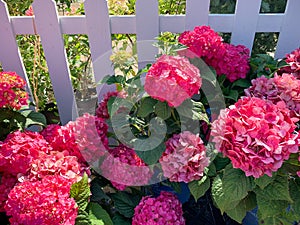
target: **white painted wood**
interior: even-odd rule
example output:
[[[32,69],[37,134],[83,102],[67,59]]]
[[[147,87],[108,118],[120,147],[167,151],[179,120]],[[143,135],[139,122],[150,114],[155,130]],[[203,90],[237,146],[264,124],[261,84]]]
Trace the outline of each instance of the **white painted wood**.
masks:
[[[13,71],[17,73],[19,75],[25,80],[27,84],[26,88],[30,96],[30,100],[33,101],[31,90],[29,85],[29,81],[24,66],[17,44],[15,35],[11,25],[11,20],[10,22],[9,14],[6,3],[1,0],[0,3],[0,50],[0,61],[4,70],[7,71]]]
[[[112,46],[110,24],[109,19],[109,15],[107,3],[105,0],[86,0],[84,3],[86,15],[86,24],[88,33],[93,66],[94,72],[95,82],[98,83],[103,78],[107,75],[113,75],[113,70],[112,63],[109,59],[112,53]],[[100,101],[103,93],[107,90],[101,85],[97,85],[97,93]]]
[[[143,67],[147,64],[152,62],[155,60],[155,56],[158,52],[158,49],[153,46],[155,39],[159,34],[159,23],[158,4],[158,0],[136,0],[136,24],[137,46],[138,58],[139,64],[139,68]]]
[[[185,29],[188,30],[193,30],[195,26],[204,25],[208,25],[208,20],[209,10],[210,0],[186,0],[186,20]]]
[[[244,45],[250,49],[252,49],[253,44],[256,30],[257,26],[259,13],[261,4],[261,0],[251,0],[251,4],[248,0],[237,0],[236,5],[235,19],[232,31],[231,42],[233,44],[240,44]]]
[[[288,0],[286,9],[283,22],[281,28],[276,51],[275,57],[283,57],[288,53],[289,53],[295,49],[300,47],[300,34],[299,23],[300,1],[298,0]]]
[[[60,25],[58,20],[55,2],[51,0],[35,0],[32,4],[35,15],[36,20],[35,21],[37,31],[40,36],[46,59],[55,96],[57,103],[59,113],[62,124],[66,124],[67,122],[75,119],[78,115],[74,93],[71,81],[69,67],[66,58],[66,54],[62,34],[60,29]]]

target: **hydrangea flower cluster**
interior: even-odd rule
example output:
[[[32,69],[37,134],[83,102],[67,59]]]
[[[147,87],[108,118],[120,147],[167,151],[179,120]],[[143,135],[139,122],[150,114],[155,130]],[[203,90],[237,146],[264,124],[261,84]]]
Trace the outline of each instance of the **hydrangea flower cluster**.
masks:
[[[10,174],[5,173],[1,175],[0,176],[0,191],[1,189],[0,196],[0,212],[5,212],[4,205],[5,207],[6,200],[7,202],[9,192],[11,191],[17,182],[17,177]]]
[[[59,176],[45,176],[42,180],[34,182],[26,181],[18,184],[10,191],[5,208],[7,215],[11,216],[10,223],[16,225],[49,225],[58,224],[73,225],[77,216],[78,207],[77,206],[75,200],[69,197],[71,184],[69,180]]]
[[[195,27],[193,31],[187,31],[181,34],[178,40],[181,43],[187,46],[189,50],[184,50],[182,54],[186,55],[188,57],[202,57],[205,62],[216,70],[217,75],[225,74],[228,79],[232,82],[240,78],[245,78],[250,68],[249,64],[250,50],[244,46],[240,45],[235,46],[231,44],[224,43],[222,38],[208,26],[199,26]]]
[[[112,182],[113,186],[120,190],[124,190],[128,186],[137,186],[146,185],[152,176],[153,175],[148,166],[144,163],[142,159],[140,159],[133,149],[126,147],[128,146],[121,145],[117,147],[110,150],[109,154],[102,163],[101,168],[102,175],[108,179]]]
[[[228,109],[222,110],[218,119],[212,123],[212,128],[213,142],[216,142],[216,148],[231,160],[234,168],[239,168],[245,172],[246,176],[252,176],[256,178],[263,176],[265,174],[272,177],[272,172],[277,171],[281,166],[284,160],[288,159],[291,153],[298,153],[298,134],[294,134],[296,118],[291,118],[288,110],[284,105],[278,104],[276,105],[269,101],[254,97],[244,97]]]
[[[300,48],[296,49],[292,52],[291,53],[286,55],[286,57],[285,61],[288,65],[283,67],[278,71],[281,73],[290,73],[292,74],[299,79],[300,79]]]
[[[139,204],[135,207],[134,211],[134,215],[132,221],[132,225],[164,225],[168,224],[177,225],[185,225],[185,221],[183,217],[182,205],[174,194],[167,192],[162,191],[157,198],[151,197],[149,196],[143,197]]]
[[[241,78],[245,78],[250,68],[249,63],[249,57],[250,53],[249,49],[242,45],[238,45],[236,46],[231,44],[225,43],[224,44],[225,50],[223,54],[219,54],[213,55],[215,56],[210,59],[206,60],[206,62],[216,70],[217,75],[220,75],[225,74],[228,79],[232,82],[236,80]]]
[[[209,159],[206,155],[206,149],[203,142],[200,137],[194,134],[189,131],[185,131],[179,134],[174,134],[166,143],[166,149],[165,151],[159,160],[160,164],[161,164],[164,176],[173,182],[189,182],[200,179],[204,174],[204,168],[209,165]]]
[[[280,102],[284,102],[287,108],[291,110],[296,115],[300,118],[300,81],[296,77],[291,74],[284,73],[280,76],[275,74],[274,78],[267,78],[263,76],[255,79],[251,81],[253,86],[245,90],[246,96],[253,96],[269,100],[276,104]]]
[[[41,133],[50,144],[52,148],[56,151],[60,151],[67,155],[76,156],[83,167],[86,165],[86,162],[91,162],[98,159],[101,156],[105,154],[105,151],[108,145],[108,141],[106,135],[108,127],[104,120],[88,114],[85,114],[81,117],[77,118],[77,120],[73,122],[70,122],[64,126],[54,125],[50,125],[45,129]]]
[[[26,177],[31,181],[37,181],[42,179],[46,176],[51,175],[59,175],[69,180],[73,183],[77,182],[82,178],[81,173],[81,168],[79,163],[77,157],[73,156],[65,156],[62,152],[52,151],[51,150],[50,154],[43,154],[40,158],[36,159],[31,163],[29,175]]]
[[[48,144],[46,140],[39,133],[28,131],[22,132],[16,131],[8,135],[4,142],[0,143],[0,172],[4,172],[9,173],[16,176],[20,173],[24,175],[29,171],[30,165],[32,161],[40,157],[41,153],[48,153],[51,149]]]
[[[17,110],[18,110],[23,106],[27,106],[28,104],[28,94],[24,89],[26,85],[26,83],[24,79],[23,79],[18,75],[14,72],[0,72],[0,108],[11,108]]]
[[[186,31],[182,33],[179,37],[178,41],[182,44],[188,46],[190,51],[194,53],[196,56],[210,59],[214,57],[218,52],[218,55],[220,51],[224,51],[223,43],[223,39],[212,29],[208,26],[196,26],[193,31]],[[193,55],[189,53],[185,56],[193,56]],[[187,52],[185,51],[184,55]]]
[[[146,92],[153,98],[162,101],[166,101],[171,107],[175,107],[179,106],[182,102],[193,95],[198,93],[202,83],[202,78],[201,80],[199,69],[193,65],[184,57],[176,56],[162,55],[150,68],[146,76],[145,83],[144,87]]]
[[[96,115],[99,119],[100,118],[108,119],[110,115],[109,116],[107,105],[108,102],[111,97],[116,97],[118,96],[118,92],[109,92],[107,93],[106,93],[101,101],[98,106],[96,110]]]

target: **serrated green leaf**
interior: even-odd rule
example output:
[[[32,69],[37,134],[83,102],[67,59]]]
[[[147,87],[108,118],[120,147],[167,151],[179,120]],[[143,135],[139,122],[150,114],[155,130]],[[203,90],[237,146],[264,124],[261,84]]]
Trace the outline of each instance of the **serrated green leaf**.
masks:
[[[209,124],[210,123],[204,107],[202,103],[201,102],[197,102],[190,99],[186,99],[180,106],[179,105],[176,109],[179,115],[185,117],[195,120],[200,120],[204,121]]]
[[[26,119],[25,128],[29,127],[33,125],[46,126],[47,123],[46,118],[42,113],[37,112],[30,110],[25,110],[20,112]]]
[[[100,182],[98,178],[96,178],[92,180],[90,186],[91,194],[90,201],[96,202],[100,202],[106,200],[110,200],[109,196],[106,194],[105,194],[100,185]]]
[[[224,175],[222,180],[223,182],[223,188],[224,194],[230,202],[231,201],[239,201],[246,197],[248,194],[248,192],[252,191],[254,187],[253,179],[250,177],[246,177],[244,172],[242,170],[233,168],[231,164],[229,164],[225,169]]]
[[[247,88],[251,86],[251,82],[249,80],[245,79],[239,79],[233,82],[232,87],[236,87]]]
[[[155,105],[154,110],[155,114],[163,120],[165,120],[171,116],[171,111],[170,107],[169,107],[167,102],[162,102],[158,101]]]
[[[247,212],[253,209],[257,206],[255,193],[251,192],[250,192],[248,196],[245,197],[247,198],[242,199],[236,207],[230,210],[226,211],[226,214],[237,222],[242,223],[242,221],[246,215]]]
[[[88,181],[88,177],[85,173],[84,176],[82,178],[79,182],[75,183],[71,186],[70,195],[76,202],[79,208],[80,209],[84,211],[86,209],[90,195],[90,190]]]
[[[131,218],[134,214],[134,209],[139,203],[141,199],[141,196],[137,195],[130,195],[129,193],[123,192],[120,192],[112,194],[112,198],[115,204],[115,206],[118,212],[122,215],[128,218]]]
[[[207,171],[206,175],[209,177],[215,177],[217,174],[216,167],[214,163],[212,162],[207,169]]]
[[[206,193],[210,186],[210,180],[207,176],[203,176],[202,179],[195,181],[190,182],[188,185],[190,191],[193,196],[194,197],[196,201]]]
[[[238,205],[239,201],[230,201],[226,195],[224,193],[223,186],[223,182],[219,175],[215,177],[214,181],[213,179],[212,190],[212,195],[213,199],[220,210],[222,214],[226,211],[228,211],[234,208]]]
[[[89,216],[87,212],[83,210],[79,209],[78,212],[75,222],[75,225],[92,225],[91,221],[89,220]]]
[[[113,223],[109,215],[98,203],[90,202],[87,207],[87,211],[89,215],[89,218],[92,223],[92,225],[113,225]]]
[[[216,165],[216,170],[219,171],[223,169],[230,163],[230,159],[226,157],[223,157],[220,152],[215,158],[214,161],[215,167]]]
[[[274,175],[271,177],[270,177],[266,175],[263,176],[259,178],[254,179],[255,184],[259,186],[262,190],[263,189],[275,180],[276,174],[272,174]]]
[[[224,96],[225,98],[232,99],[232,100],[237,101],[239,96],[239,94],[237,90],[230,89],[228,94]]]
[[[300,179],[298,178],[291,180],[289,184],[290,194],[293,201],[293,203],[291,205],[290,212],[291,212],[299,219],[297,219],[299,222],[300,218]]]
[[[151,98],[151,97],[147,97],[143,99],[142,100],[141,104],[137,113],[137,116],[141,117],[145,117],[147,116],[154,111],[154,107],[157,102],[157,100]]]
[[[166,147],[164,143],[162,143],[159,145],[153,148],[150,146],[146,146],[145,144],[147,143],[143,142],[136,142],[138,143],[134,143],[134,148],[137,155],[148,165],[152,165],[156,163],[159,159],[164,151],[165,151]],[[149,149],[145,151],[143,149]],[[153,142],[148,142],[151,143]],[[155,143],[157,143],[156,141]]]

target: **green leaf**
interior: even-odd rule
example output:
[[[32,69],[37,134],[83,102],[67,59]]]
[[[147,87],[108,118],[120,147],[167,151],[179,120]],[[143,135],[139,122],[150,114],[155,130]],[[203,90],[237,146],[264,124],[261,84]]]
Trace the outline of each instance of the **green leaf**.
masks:
[[[122,215],[128,218],[129,218],[133,217],[134,213],[134,209],[139,203],[141,199],[141,196],[137,195],[130,195],[129,193],[123,192],[120,192],[112,194],[112,198],[115,204],[115,206],[118,212]]]
[[[75,222],[75,225],[92,225],[91,221],[90,221],[88,213],[86,211],[79,209],[78,212]]]
[[[110,200],[109,196],[105,194],[100,185],[101,180],[100,182],[99,178],[94,178],[91,182],[90,188],[92,196],[90,197],[90,201],[97,202],[101,202],[106,200]]]
[[[113,223],[109,215],[98,203],[90,202],[88,205],[87,210],[89,214],[89,218],[92,223],[92,225],[113,225]]]
[[[293,203],[291,205],[290,211],[298,217],[298,222],[300,219],[300,179],[298,178],[294,179],[292,179],[289,184],[290,190],[290,194],[293,201]]]
[[[113,218],[113,224],[116,225],[131,225],[131,223],[130,219],[128,219],[118,213],[117,212]]]
[[[230,210],[226,211],[226,214],[237,222],[242,223],[242,221],[246,215],[247,212],[253,209],[257,206],[255,193],[251,192],[250,192],[248,196],[241,200],[236,207]]]
[[[214,161],[215,167],[216,165],[216,170],[219,171],[225,168],[230,162],[229,158],[223,157],[220,152],[215,158]]]
[[[223,185],[224,185],[222,180],[220,176],[218,174],[213,181],[212,188],[212,196],[216,204],[220,210],[222,214],[226,211],[228,211],[234,208],[238,205],[239,201],[230,201],[228,197],[224,194]]]
[[[208,168],[207,169],[206,175],[210,177],[215,177],[217,174],[216,167],[214,163],[212,161]]]
[[[176,109],[179,115],[182,116],[195,120],[202,120],[209,124],[210,123],[204,107],[202,103],[200,102],[193,101],[192,99],[187,99],[179,106]]]
[[[146,142],[140,141],[136,143],[135,142],[134,147],[135,151],[138,156],[148,165],[152,165],[156,163],[159,159],[164,151],[165,151],[166,147],[164,143],[162,143],[156,147],[154,148],[153,148],[150,146],[145,146]],[[158,143],[156,142],[152,142],[152,141],[148,143]],[[145,151],[143,149],[149,149]]]
[[[232,100],[237,101],[239,96],[239,94],[237,90],[230,89],[228,94],[224,96],[225,98],[232,99]]]
[[[248,194],[248,192],[252,191],[254,187],[254,185],[253,181],[251,177],[246,177],[245,173],[242,170],[233,168],[231,164],[227,165],[229,166],[226,166],[224,175],[222,181],[223,179],[223,188],[224,194],[230,202],[231,201],[239,201],[246,197]]]
[[[169,107],[167,102],[162,102],[158,101],[155,105],[155,107],[154,111],[158,117],[159,117],[163,120],[165,120],[171,116],[171,111],[170,107]]]
[[[79,182],[75,183],[71,186],[70,195],[76,202],[79,208],[80,209],[84,211],[86,209],[90,195],[90,190],[88,181],[88,177],[85,173],[84,176],[82,178]]]
[[[210,186],[210,179],[206,176],[205,176],[200,179],[201,180],[196,180],[189,183],[188,186],[190,190],[191,193],[195,199],[196,202],[200,197],[204,196],[204,195],[209,188]]]
[[[103,84],[105,83],[109,85],[114,84],[121,84],[125,82],[125,77],[120,75],[114,76],[116,75],[106,75],[100,82],[99,80],[99,84]]]
[[[247,88],[251,86],[251,82],[249,80],[245,79],[239,79],[233,82],[232,87],[236,87]]]
[[[275,180],[276,174],[272,174],[274,175],[271,177],[270,177],[266,175],[263,176],[259,178],[254,179],[255,184],[259,186],[262,190],[263,189]]]
[[[34,125],[46,126],[47,124],[46,117],[41,113],[30,110],[25,110],[20,112],[26,119],[25,128],[26,126],[26,128],[31,126]]]
[[[141,117],[145,117],[147,116],[154,111],[154,107],[157,102],[158,101],[150,97],[145,97],[147,98],[143,98],[141,104],[137,113],[137,116]]]

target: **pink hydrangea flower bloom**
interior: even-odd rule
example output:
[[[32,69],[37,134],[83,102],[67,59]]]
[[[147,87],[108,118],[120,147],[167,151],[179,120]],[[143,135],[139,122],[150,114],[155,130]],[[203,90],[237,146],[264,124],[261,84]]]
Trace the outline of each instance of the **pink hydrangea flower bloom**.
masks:
[[[48,153],[51,149],[46,141],[43,136],[38,133],[33,132],[29,131],[22,132],[16,131],[8,135],[4,142],[0,143],[0,172],[5,172],[9,173],[13,175],[17,175],[20,173],[24,175],[29,171],[29,168],[32,161],[40,157],[41,153]]]
[[[223,40],[221,36],[208,26],[196,26],[193,31],[186,31],[182,33],[179,37],[178,41],[188,47],[188,51],[184,50],[184,52],[179,54],[183,54],[189,57],[194,57],[194,54],[199,57],[203,57],[209,59],[213,57],[217,54],[220,54],[220,52],[224,51],[223,42]]]
[[[163,173],[165,177],[174,182],[189,182],[200,179],[204,174],[204,168],[209,165],[209,159],[206,155],[206,149],[200,137],[188,131],[184,131],[183,133],[178,134],[174,134],[166,143],[166,150],[163,154],[159,160],[162,167]]]
[[[110,154],[106,157],[101,166],[101,174],[112,182],[113,186],[120,190],[124,190],[128,186],[138,186],[147,185],[149,181],[153,174],[150,170],[148,166],[140,159],[133,149],[127,147],[122,145],[110,150]]]
[[[266,174],[270,176],[282,166],[283,161],[288,159],[291,153],[298,153],[298,134],[294,133],[296,127],[294,123],[298,120],[290,117],[289,110],[285,108],[285,105],[279,104],[276,105],[269,101],[254,97],[244,97],[228,109],[222,110],[217,120],[212,123],[212,132],[213,140],[216,144],[216,148],[231,160],[234,168],[239,168],[245,172],[246,176],[252,176],[256,178],[260,177]]]
[[[185,225],[185,220],[183,216],[182,205],[174,194],[168,192],[162,191],[158,197],[156,198],[148,196],[142,198],[139,204],[135,207],[134,211],[134,215],[132,219],[132,225],[165,225],[169,224],[176,225]]]
[[[71,181],[60,176],[46,176],[40,181],[33,182],[27,181],[17,184],[10,192],[5,207],[6,212],[8,216],[11,216],[10,223],[14,225],[52,225],[57,224],[74,225],[77,214],[78,208],[74,199],[70,198],[70,193]]]
[[[52,175],[59,175],[65,178],[70,180],[73,183],[77,182],[82,178],[81,173],[81,168],[79,163],[77,157],[73,156],[66,156],[61,152],[52,151],[50,154],[45,154],[31,163],[29,175],[26,177],[31,181],[35,181],[43,179],[45,176]]]
[[[280,76],[275,74],[274,78],[267,78],[263,76],[255,79],[250,82],[252,82],[252,86],[245,90],[246,96],[253,96],[266,99],[271,101],[275,104],[282,102],[286,105],[287,108],[291,110],[293,114],[300,118],[300,81],[296,77],[291,74],[285,74],[285,73]]]
[[[96,110],[96,116],[100,118],[108,119],[109,117],[109,115],[107,105],[108,102],[111,97],[116,97],[118,96],[118,92],[110,92],[106,93],[101,101],[98,106]]]
[[[223,54],[219,53],[214,55],[211,59],[206,60],[206,63],[211,66],[216,70],[217,75],[220,75],[225,74],[228,79],[232,82],[236,80],[241,78],[245,78],[250,69],[249,60],[250,56],[250,52],[249,49],[242,45],[237,45],[237,46],[230,44],[224,43],[225,50]]]
[[[5,173],[1,175],[0,176],[0,212],[5,212],[5,211],[4,207],[6,202],[8,198],[8,195],[13,188],[17,182],[17,177],[7,173]]]
[[[297,79],[300,79],[300,48],[296,49],[292,52],[291,53],[286,55],[286,59],[285,60],[288,65],[281,68],[280,69],[278,72],[281,74],[282,73],[290,73],[294,75]]]
[[[11,108],[17,110],[18,110],[23,106],[27,106],[28,104],[28,98],[29,98],[28,94],[24,89],[26,85],[26,81],[14,72],[0,72],[0,108],[4,107],[5,108]]]
[[[198,93],[202,83],[202,78],[201,80],[199,69],[193,65],[184,57],[176,56],[162,55],[150,68],[146,76],[145,83],[144,87],[146,92],[152,97],[161,101],[165,101],[171,106],[177,107],[186,99]]]

